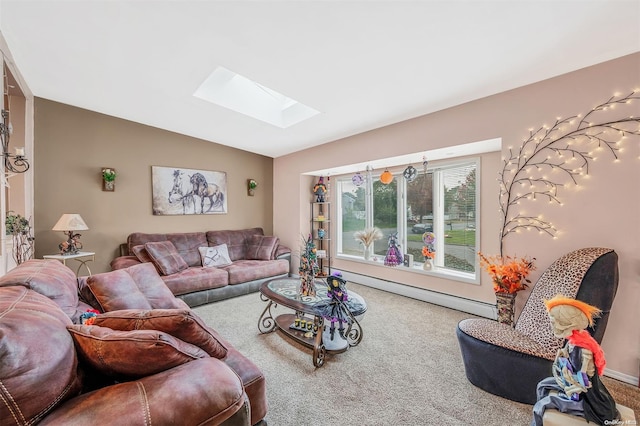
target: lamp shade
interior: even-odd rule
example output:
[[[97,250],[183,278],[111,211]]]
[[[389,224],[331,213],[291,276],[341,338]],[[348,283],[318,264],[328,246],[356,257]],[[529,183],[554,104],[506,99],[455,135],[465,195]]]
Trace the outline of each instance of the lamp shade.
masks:
[[[54,226],[51,230],[58,231],[71,231],[88,230],[88,227],[82,218],[79,214],[63,214],[56,224]]]

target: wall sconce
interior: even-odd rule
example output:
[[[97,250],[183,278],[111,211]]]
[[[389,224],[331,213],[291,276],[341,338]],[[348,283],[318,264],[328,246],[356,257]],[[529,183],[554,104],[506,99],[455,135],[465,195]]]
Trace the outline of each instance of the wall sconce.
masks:
[[[19,147],[15,148],[15,154],[9,153],[9,144],[11,129],[8,121],[9,115],[9,111],[3,109],[1,112],[2,120],[0,123],[0,137],[2,145],[2,154],[4,162],[5,171],[9,173],[24,173],[29,169],[30,165],[24,155],[25,154],[24,147]]]
[[[103,191],[115,191],[115,179],[117,175],[115,168],[102,168]]]
[[[250,196],[254,196],[256,187],[258,186],[258,182],[253,179],[248,179],[247,182],[248,195]]]

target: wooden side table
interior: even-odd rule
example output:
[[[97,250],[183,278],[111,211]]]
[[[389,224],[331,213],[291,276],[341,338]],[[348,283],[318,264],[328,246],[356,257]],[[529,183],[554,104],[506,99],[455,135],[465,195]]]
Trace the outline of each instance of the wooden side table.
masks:
[[[76,271],[76,276],[79,276],[80,269],[84,266],[91,277],[91,272],[89,267],[87,264],[88,262],[95,261],[95,252],[78,252],[77,254],[65,255],[58,254],[54,255],[44,255],[43,258],[46,259],[53,259],[61,261],[63,265],[67,266],[67,260],[75,260],[80,263]]]

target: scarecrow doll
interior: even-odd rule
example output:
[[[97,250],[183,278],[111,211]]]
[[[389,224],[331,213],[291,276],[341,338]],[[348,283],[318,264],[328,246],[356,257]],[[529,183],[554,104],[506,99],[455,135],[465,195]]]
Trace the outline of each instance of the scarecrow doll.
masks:
[[[533,409],[532,426],[541,426],[545,409],[552,408],[564,413],[582,417],[596,424],[616,424],[620,417],[614,400],[600,379],[606,364],[603,350],[586,329],[601,312],[598,308],[581,301],[558,295],[545,302],[555,337],[567,339],[563,348],[559,349],[552,367],[553,377],[549,377],[539,382],[537,388],[537,401]]]
[[[324,183],[324,178],[321,176],[319,179],[318,183],[314,185],[312,192],[316,197],[316,202],[325,202],[325,197],[327,192],[327,188],[325,184]]]

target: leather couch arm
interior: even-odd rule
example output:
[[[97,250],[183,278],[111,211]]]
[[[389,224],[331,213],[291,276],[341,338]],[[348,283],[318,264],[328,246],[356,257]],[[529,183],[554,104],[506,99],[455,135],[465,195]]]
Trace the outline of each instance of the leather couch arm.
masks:
[[[238,417],[247,416],[249,411],[244,407],[246,398],[240,378],[221,360],[214,358],[204,358],[195,360],[163,372],[134,381],[115,384],[76,397],[66,402],[46,416],[39,425],[85,425],[100,424],[106,421],[130,425],[208,424],[217,425],[229,420],[233,424],[250,424],[250,417],[246,418],[246,422],[239,421]]]
[[[275,257],[277,259],[290,259],[291,255],[291,249],[288,247],[283,245],[279,245],[276,250]]]
[[[110,263],[111,269],[114,270],[121,269],[136,265],[141,263],[136,256],[120,256],[113,259]]]

